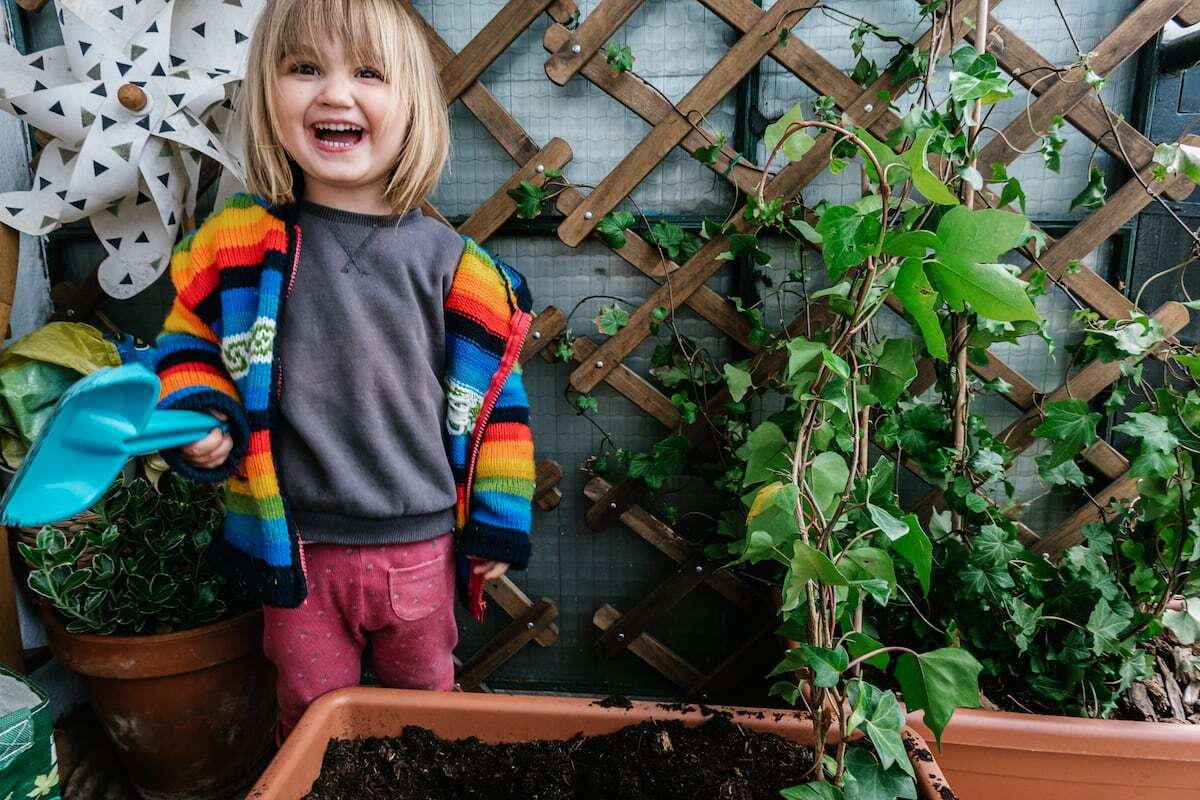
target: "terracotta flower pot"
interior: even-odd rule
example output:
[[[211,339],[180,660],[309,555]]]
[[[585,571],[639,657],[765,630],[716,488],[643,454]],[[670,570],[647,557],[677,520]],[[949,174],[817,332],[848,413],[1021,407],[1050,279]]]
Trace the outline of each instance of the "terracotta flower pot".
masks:
[[[82,678],[91,706],[108,734],[132,783],[145,800],[215,800],[247,787],[270,753],[275,722],[274,669],[261,653],[262,617],[260,610],[192,630],[160,635],[110,636],[68,633],[60,616],[45,607],[42,611],[52,652]]]
[[[958,710],[944,732],[938,761],[957,790],[971,800],[1012,800],[1016,798],[1044,798],[1048,800],[1194,800],[1200,796],[1200,726],[1112,720],[1097,720],[989,711]],[[928,737],[916,714],[909,717],[909,724]]]
[[[654,703],[634,702],[631,709],[601,707],[590,699],[550,696],[426,692],[370,688],[350,688],[329,693],[311,705],[246,800],[298,800],[308,792],[319,774],[329,740],[399,735],[406,725],[420,725],[444,738],[456,739],[474,736],[486,742],[510,742],[540,739],[565,740],[577,734],[600,735],[649,720],[679,720],[698,726],[705,718],[698,708],[688,712],[672,711]],[[735,721],[753,732],[773,733],[800,743],[813,744],[813,733],[810,722],[799,713],[733,707],[717,707],[734,715]],[[949,788],[922,737],[908,727],[903,734],[917,775],[922,800],[955,800],[956,796]]]

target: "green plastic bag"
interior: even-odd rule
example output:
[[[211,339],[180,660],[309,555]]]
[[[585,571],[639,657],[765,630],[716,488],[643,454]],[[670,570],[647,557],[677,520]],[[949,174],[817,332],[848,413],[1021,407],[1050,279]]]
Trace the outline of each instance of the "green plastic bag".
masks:
[[[45,695],[21,676],[0,666],[0,800],[60,800],[61,796],[59,783],[56,754],[54,750],[49,705]]]

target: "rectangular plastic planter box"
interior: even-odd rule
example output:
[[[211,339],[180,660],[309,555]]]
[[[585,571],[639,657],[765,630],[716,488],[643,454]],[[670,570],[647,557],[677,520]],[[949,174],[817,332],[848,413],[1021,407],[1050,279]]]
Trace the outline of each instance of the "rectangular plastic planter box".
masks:
[[[474,736],[486,742],[508,742],[540,739],[563,740],[580,733],[594,735],[607,733],[648,720],[682,719],[686,724],[702,724],[704,717],[698,709],[681,713],[653,703],[635,702],[631,709],[601,707],[591,699],[553,696],[426,692],[369,688],[349,688],[330,693],[312,704],[253,790],[247,796],[247,800],[299,800],[308,792],[320,771],[329,740],[399,735],[406,725],[419,725],[449,740]],[[808,719],[790,710],[717,707],[734,715],[735,721],[752,731],[773,733],[807,745],[814,741]],[[910,729],[905,729],[905,741],[918,774],[922,800],[955,800],[922,738]]]

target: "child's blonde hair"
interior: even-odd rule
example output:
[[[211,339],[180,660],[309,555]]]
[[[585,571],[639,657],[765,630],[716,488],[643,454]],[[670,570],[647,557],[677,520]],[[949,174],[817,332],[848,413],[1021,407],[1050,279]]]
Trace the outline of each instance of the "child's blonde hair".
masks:
[[[244,164],[247,189],[278,205],[295,201],[293,163],[283,147],[275,112],[279,64],[294,53],[308,51],[319,54],[332,37],[338,37],[349,59],[379,68],[393,90],[396,103],[408,107],[408,129],[385,192],[385,198],[398,215],[421,203],[435,188],[446,161],[449,144],[448,116],[437,71],[419,23],[395,0],[267,0],[252,37],[244,82],[242,103],[245,150]]]

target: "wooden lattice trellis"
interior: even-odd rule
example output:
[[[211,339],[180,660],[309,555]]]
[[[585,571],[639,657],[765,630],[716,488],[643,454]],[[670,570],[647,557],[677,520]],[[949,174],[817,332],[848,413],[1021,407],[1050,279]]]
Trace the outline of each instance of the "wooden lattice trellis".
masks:
[[[641,4],[640,0],[602,0],[574,32],[553,24],[544,35],[547,77],[561,85],[579,73],[654,127],[585,198],[569,192],[558,197],[558,209],[566,215],[557,232],[564,243],[575,247],[677,146],[690,153],[713,142],[693,125],[707,114],[765,57],[770,57],[818,93],[831,97],[846,116],[882,139],[901,122],[879,99],[881,90],[896,95],[911,83],[886,72],[864,90],[796,35],[780,40],[780,28],[792,28],[819,4],[814,0],[781,0],[765,11],[749,0],[698,0],[742,35],[721,60],[675,105],[631,71],[613,73],[600,49]],[[1105,77],[1154,37],[1172,17],[1186,26],[1200,21],[1200,3],[1195,0],[1145,0],[1089,53],[1086,64],[1061,72],[1000,21],[989,17],[988,51],[1032,96],[1029,108],[982,149],[979,164],[1009,164],[1036,140],[1058,114],[1136,173],[1099,208],[1058,240],[1048,236],[1040,258],[1028,245],[1021,254],[1089,306],[1109,319],[1125,319],[1137,308],[1091,268],[1068,269],[1083,260],[1161,193],[1178,200],[1189,196],[1193,187],[1186,179],[1155,183],[1151,173],[1154,145],[1121,118],[1108,112],[1082,75],[1087,68]],[[768,353],[748,340],[748,325],[728,301],[704,285],[723,263],[718,256],[730,247],[728,237],[711,239],[683,265],[667,261],[645,241],[627,232],[627,245],[615,252],[660,285],[630,317],[628,325],[599,345],[581,336],[574,340],[572,388],[585,393],[604,381],[670,430],[682,430],[694,444],[703,444],[707,433],[698,425],[683,427],[677,410],[665,395],[621,363],[650,333],[653,309],[687,306],[754,355],[750,368],[756,387],[785,368],[785,355]],[[729,589],[731,577],[715,574],[668,528],[635,504],[645,487],[635,478],[611,486],[597,479],[587,486],[589,524],[597,530],[617,518],[683,566],[625,616],[605,605],[593,620],[603,632],[598,648],[608,655],[627,648],[696,697],[747,648],[748,642],[707,677],[646,633],[648,628],[700,582]],[[1093,362],[1049,394],[991,353],[985,364],[971,366],[984,379],[1002,378],[1014,387],[1007,397],[1023,414],[1001,434],[1016,454],[1030,446],[1045,403],[1066,398],[1091,399],[1119,378],[1119,367]],[[1023,527],[1022,534],[1034,551],[1054,553],[1080,541],[1082,526],[1098,517],[1110,498],[1134,496],[1137,487],[1126,458],[1102,440],[1088,450],[1084,458],[1111,483],[1045,537]],[[823,137],[802,159],[785,167],[766,184],[767,197],[794,195],[829,165],[832,137]],[[950,36],[935,36],[934,26],[919,39],[917,48],[945,54],[961,39],[973,40],[975,0],[957,0],[948,4]],[[725,146],[711,169],[748,194],[762,177]],[[549,308],[538,318],[531,350],[539,350],[566,327],[562,312]],[[1170,301],[1152,313],[1170,338],[1188,322],[1187,310]],[[816,304],[786,327],[786,332],[800,331],[824,318],[827,310]],[[932,363],[921,363],[915,390],[920,391],[934,383]],[[708,418],[731,401],[726,390],[708,401]],[[754,230],[739,210],[729,216],[741,233]],[[989,207],[999,207],[998,198],[985,192],[980,199]],[[939,501],[933,492],[920,503],[926,511]]]

